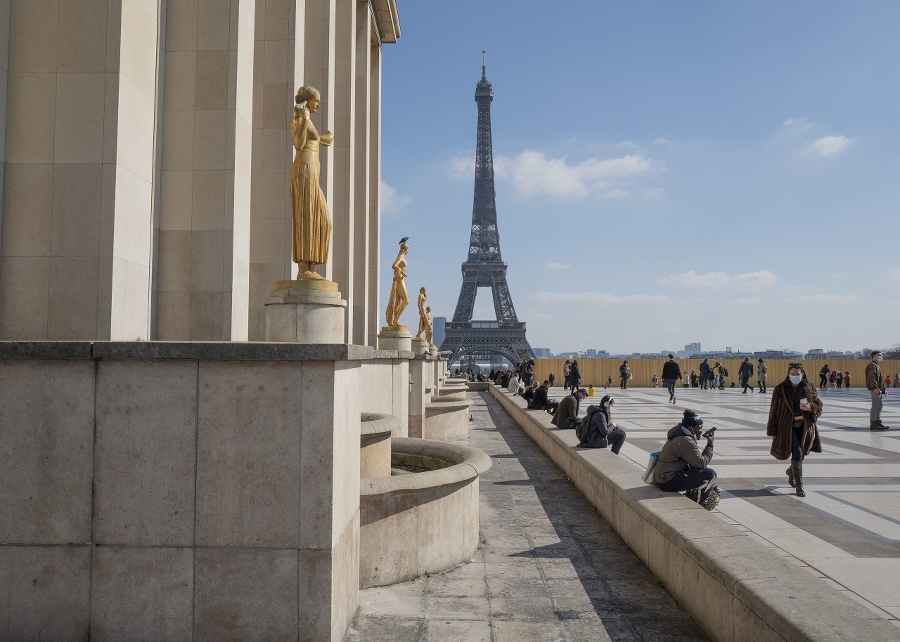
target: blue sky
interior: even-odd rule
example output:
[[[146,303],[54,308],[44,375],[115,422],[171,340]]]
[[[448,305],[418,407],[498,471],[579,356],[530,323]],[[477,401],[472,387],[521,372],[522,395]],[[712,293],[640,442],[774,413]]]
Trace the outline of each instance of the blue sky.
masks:
[[[410,236],[408,289],[427,286],[433,315],[452,317],[461,284],[460,265],[466,258],[471,220],[477,111],[473,93],[481,74],[481,50],[487,50],[487,76],[494,88],[492,115],[498,221],[511,294],[532,346],[560,352],[592,347],[617,352],[678,349],[696,340],[706,349],[818,348],[845,350],[900,344],[900,253],[897,249],[900,204],[900,2],[796,1],[708,2],[574,0],[551,4],[529,0],[462,0],[452,3],[399,1],[402,39],[384,48],[382,137],[382,299],[386,299],[398,239]],[[489,290],[479,291],[475,318],[494,318]],[[418,325],[413,304],[402,318],[410,327]]]

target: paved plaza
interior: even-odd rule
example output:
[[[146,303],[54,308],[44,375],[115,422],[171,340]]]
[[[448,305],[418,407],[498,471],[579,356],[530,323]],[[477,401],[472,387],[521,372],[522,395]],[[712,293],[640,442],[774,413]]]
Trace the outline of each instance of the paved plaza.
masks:
[[[788,464],[769,456],[771,440],[764,434],[771,394],[742,393],[740,388],[723,390],[678,389],[676,405],[667,404],[668,395],[665,389],[631,389],[624,391],[614,388],[609,390],[597,389],[597,398],[583,401],[588,405],[608,391],[617,399],[612,418],[627,428],[629,437],[622,454],[643,467],[650,452],[661,449],[665,430],[678,422],[685,408],[691,408],[705,418],[705,427],[718,426],[712,465],[718,474],[723,499],[715,513],[769,547],[886,618],[900,623],[900,423],[900,393],[886,397],[883,422],[896,428],[886,432],[869,432],[869,392],[861,388],[819,390],[825,407],[819,424],[823,453],[811,453],[804,463],[805,498],[796,498],[784,474]]]
[[[481,545],[471,561],[452,570],[391,587],[367,589],[360,592],[360,609],[347,638],[352,641],[390,640],[394,642],[427,640],[479,642],[623,641],[704,640],[708,639],[556,466],[532,442],[488,393],[468,393],[473,402],[469,444],[490,454],[494,466],[481,476]]]

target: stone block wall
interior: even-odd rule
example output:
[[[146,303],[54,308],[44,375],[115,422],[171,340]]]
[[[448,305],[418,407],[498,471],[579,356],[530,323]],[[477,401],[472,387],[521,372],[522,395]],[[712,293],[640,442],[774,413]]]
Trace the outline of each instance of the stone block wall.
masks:
[[[360,365],[375,356],[374,350],[343,345],[114,343],[0,344],[0,540],[0,639],[263,639],[342,640],[356,607],[359,576]]]

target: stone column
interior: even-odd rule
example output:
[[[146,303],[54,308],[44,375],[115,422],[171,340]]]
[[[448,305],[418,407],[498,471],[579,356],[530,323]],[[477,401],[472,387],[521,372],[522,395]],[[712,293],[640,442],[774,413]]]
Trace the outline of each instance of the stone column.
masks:
[[[380,186],[381,132],[381,62],[382,58],[381,45],[377,43],[372,43],[368,69],[369,77],[369,101],[368,124],[369,138],[368,153],[369,159],[367,176],[368,180],[368,207],[370,214],[367,239],[369,260],[368,267],[368,299],[370,303],[366,312],[367,318],[368,345],[377,345],[377,333],[380,323],[380,308],[378,267],[380,263],[380,205],[379,192]]]
[[[244,340],[248,339],[251,177],[255,0],[181,0],[168,3],[168,18],[166,22],[164,74],[166,79],[161,132],[161,191],[159,209],[159,276],[157,288],[158,304],[156,337],[168,340]]]
[[[289,187],[289,173],[294,153],[290,132],[293,98],[297,88],[303,84],[303,38],[295,39],[295,33],[303,34],[306,4],[301,0],[256,0],[256,44],[254,62],[254,84],[250,274],[249,341],[265,341],[265,305],[276,281],[287,280],[296,269],[292,261],[292,208]]]
[[[347,300],[355,302],[356,295],[353,278],[355,262],[365,258],[355,256],[355,201],[356,107],[355,87],[357,2],[344,0],[337,3],[335,12],[334,83],[332,92],[334,143],[332,147],[333,161],[333,199],[329,201],[333,222],[332,245],[332,280],[336,281]],[[346,333],[351,340],[354,335],[352,308],[346,318]]]
[[[370,321],[368,311],[371,306],[378,307],[378,298],[372,299],[369,285],[371,253],[369,234],[373,214],[370,201],[369,149],[372,141],[369,132],[371,99],[370,74],[373,34],[371,10],[367,2],[356,2],[355,85],[354,141],[355,147],[352,162],[354,178],[353,190],[354,260],[352,274],[353,293],[351,309],[348,314],[352,319],[352,343],[364,345],[370,341],[369,325]]]
[[[68,340],[104,338],[123,339],[148,338],[150,330],[150,299],[155,128],[159,73],[158,38],[164,5],[161,1],[121,0],[27,0],[9,4],[9,69],[6,109],[5,178],[0,257],[0,338]]]

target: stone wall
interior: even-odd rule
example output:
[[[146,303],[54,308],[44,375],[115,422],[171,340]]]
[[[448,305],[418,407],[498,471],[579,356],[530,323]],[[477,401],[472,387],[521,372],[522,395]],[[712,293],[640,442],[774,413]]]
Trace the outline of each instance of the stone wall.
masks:
[[[211,639],[285,638],[307,640],[342,640],[356,607],[359,578],[360,415],[363,410],[362,363],[373,376],[388,380],[384,400],[396,397],[389,371],[400,367],[399,355],[346,345],[215,343],[142,343],[0,343],[0,552],[0,639],[189,639],[194,636]]]

